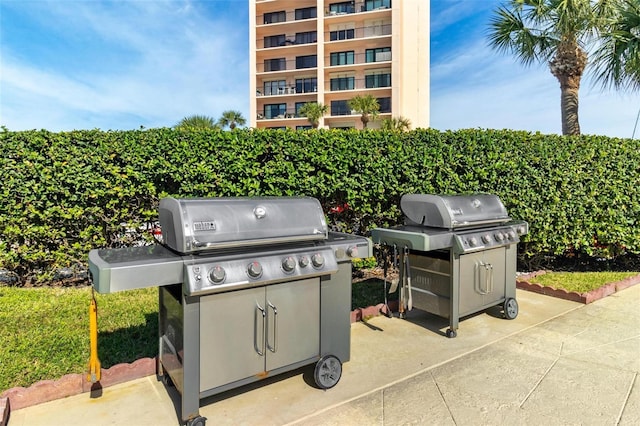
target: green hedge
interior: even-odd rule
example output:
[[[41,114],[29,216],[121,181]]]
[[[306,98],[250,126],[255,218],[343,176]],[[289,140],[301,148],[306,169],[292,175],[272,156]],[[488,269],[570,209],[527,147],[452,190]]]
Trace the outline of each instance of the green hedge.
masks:
[[[0,268],[14,272],[21,280],[50,281],[63,268],[82,270],[90,248],[128,245],[150,234],[136,229],[155,220],[159,198],[169,195],[180,197],[205,196],[307,195],[319,198],[334,229],[365,234],[373,227],[396,225],[402,219],[398,201],[403,193],[451,193],[490,192],[500,196],[512,217],[529,221],[532,230],[520,247],[526,256],[563,254],[571,252],[610,256],[625,252],[640,254],[640,141],[592,136],[566,137],[516,131],[475,129],[456,131],[417,130],[409,132],[357,131],[276,131],[264,130],[206,131],[181,131],[169,129],[105,132],[96,130],[53,133],[46,131],[9,132],[5,129],[0,135],[2,186],[0,193]],[[349,208],[339,213],[331,213],[331,208],[347,204]]]

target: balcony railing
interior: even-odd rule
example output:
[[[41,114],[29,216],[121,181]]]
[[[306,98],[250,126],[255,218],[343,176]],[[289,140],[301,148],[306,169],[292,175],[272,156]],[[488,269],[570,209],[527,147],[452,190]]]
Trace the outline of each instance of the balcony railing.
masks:
[[[330,67],[348,66],[352,65],[373,64],[384,62],[388,62],[392,60],[392,56],[391,51],[362,53],[351,53],[352,51],[348,52],[332,52],[327,56],[325,56],[325,66]]]
[[[332,42],[354,40],[374,37],[387,36],[392,35],[392,24],[384,24],[382,25],[375,25],[348,29],[344,29],[324,32],[325,42]]]
[[[342,16],[342,15],[362,13],[389,9],[391,6],[391,1],[386,4],[382,4],[360,1],[356,2],[352,2],[349,4],[344,3],[339,5],[331,6],[325,10],[325,17]],[[290,10],[283,13],[275,13],[259,15],[256,16],[256,21],[257,25],[272,25],[297,21],[302,21],[317,18],[315,17],[300,18],[296,19],[296,11]]]
[[[286,35],[279,40],[265,38],[257,40],[256,45],[256,49],[266,49],[282,47],[291,46],[312,44],[317,43],[317,36],[309,37],[301,38],[294,35]]]
[[[365,79],[358,79],[346,77],[347,78],[337,78],[331,79],[325,82],[325,89],[331,92],[336,92],[350,90],[361,90],[380,89],[391,88],[391,74],[377,74],[375,75],[365,76]]]

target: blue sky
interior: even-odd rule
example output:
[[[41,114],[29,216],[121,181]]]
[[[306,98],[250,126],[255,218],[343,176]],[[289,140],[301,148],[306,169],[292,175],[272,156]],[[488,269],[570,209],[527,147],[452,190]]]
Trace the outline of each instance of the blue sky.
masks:
[[[248,46],[248,0],[0,0],[0,124],[12,130],[45,129],[56,131],[83,129],[121,130],[173,126],[183,117],[198,114],[219,118],[224,110],[234,109],[249,117]],[[560,113],[560,91],[557,81],[544,65],[523,68],[512,57],[494,52],[486,45],[487,22],[499,0],[431,0],[431,127],[442,130],[469,128],[517,129],[561,134]],[[631,137],[640,104],[640,94],[603,91],[584,78],[580,94],[580,120],[583,133],[623,137]]]

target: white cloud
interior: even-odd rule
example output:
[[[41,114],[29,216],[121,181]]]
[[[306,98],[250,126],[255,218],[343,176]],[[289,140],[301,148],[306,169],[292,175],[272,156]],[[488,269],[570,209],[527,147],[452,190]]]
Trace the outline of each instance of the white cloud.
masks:
[[[78,68],[71,68],[62,61],[44,66],[28,55],[17,55],[3,47],[1,87],[2,93],[2,124],[13,130],[44,128],[55,131],[79,128],[125,129],[130,128],[172,126],[186,115],[203,114],[218,118],[225,109],[245,111],[248,107],[248,67],[246,31],[239,33],[236,24],[223,14],[212,19],[204,10],[199,10],[189,2],[155,2],[132,2],[100,4],[92,2],[73,2],[74,8],[69,8],[69,2],[52,3],[49,10],[39,12],[67,23],[71,27],[66,34],[72,49],[111,46],[124,52],[119,52],[115,61],[106,51],[103,56],[94,52],[73,51],[77,57],[100,58],[101,63],[82,63]],[[61,52],[61,58],[70,52]]]

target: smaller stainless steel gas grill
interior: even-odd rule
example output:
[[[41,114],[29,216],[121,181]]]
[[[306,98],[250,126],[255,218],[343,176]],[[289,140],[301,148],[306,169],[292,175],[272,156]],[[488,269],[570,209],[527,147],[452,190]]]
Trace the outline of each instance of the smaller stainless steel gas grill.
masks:
[[[166,198],[160,201],[159,216],[164,245],[107,250],[92,250],[89,255],[89,265],[94,287],[101,293],[147,287],[159,286],[159,375],[176,386],[182,397],[181,408],[182,421],[190,425],[204,425],[205,418],[199,416],[199,399],[315,362],[315,378],[318,387],[326,389],[335,385],[340,378],[343,363],[350,359],[351,258],[371,256],[372,246],[367,238],[329,232],[321,206],[316,199],[305,197],[258,197],[253,198],[178,199]]]
[[[497,305],[503,306],[505,318],[512,319],[518,315],[518,306],[515,298],[516,254],[519,236],[528,233],[528,224],[523,221],[512,221],[499,197],[490,194],[456,195],[406,194],[401,199],[401,208],[405,216],[405,225],[389,229],[377,228],[371,231],[373,242],[391,248],[402,257],[400,272],[403,279],[400,295],[401,312],[414,307],[449,319],[448,337],[456,337],[460,318]]]

